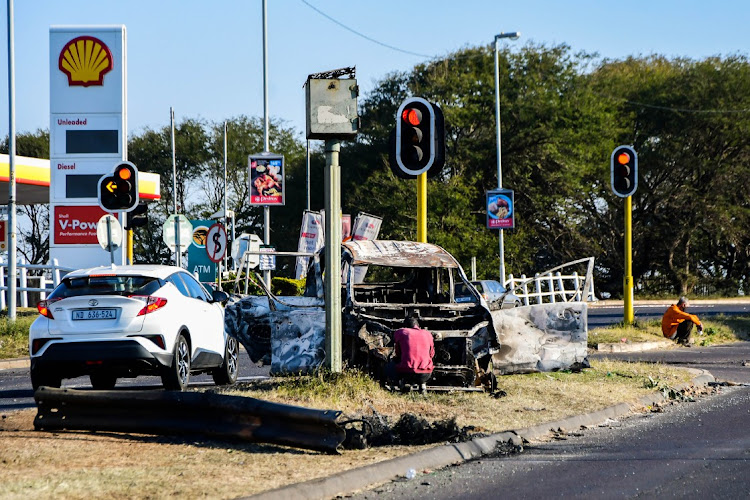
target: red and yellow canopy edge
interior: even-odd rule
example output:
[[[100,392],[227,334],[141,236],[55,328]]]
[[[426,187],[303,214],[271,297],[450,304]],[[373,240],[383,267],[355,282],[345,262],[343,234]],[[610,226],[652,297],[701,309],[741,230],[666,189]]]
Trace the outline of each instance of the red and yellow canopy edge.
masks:
[[[16,183],[49,187],[50,183],[50,160],[20,156],[16,156],[15,166],[16,168]],[[147,199],[156,200],[160,199],[160,175],[147,172],[139,172],[139,197]],[[5,154],[0,154],[0,181],[5,182],[9,182],[9,156]]]

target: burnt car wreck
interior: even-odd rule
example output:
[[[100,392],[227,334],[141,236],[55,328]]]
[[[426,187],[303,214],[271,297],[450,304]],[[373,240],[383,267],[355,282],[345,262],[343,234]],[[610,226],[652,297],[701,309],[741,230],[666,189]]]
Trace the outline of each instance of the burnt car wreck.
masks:
[[[435,343],[434,372],[428,385],[494,390],[498,374],[565,369],[586,366],[586,304],[579,302],[536,305],[490,311],[485,301],[471,284],[456,259],[439,246],[419,242],[375,240],[344,242],[342,246],[343,361],[346,365],[364,370],[380,379],[393,350],[393,332],[401,327],[406,316],[417,316],[421,327],[432,332]],[[310,372],[325,362],[325,310],[323,270],[324,260],[322,251],[310,259],[304,296],[278,297],[266,290],[266,296],[245,296],[226,307],[226,327],[245,347],[253,362],[271,364],[271,374]]]

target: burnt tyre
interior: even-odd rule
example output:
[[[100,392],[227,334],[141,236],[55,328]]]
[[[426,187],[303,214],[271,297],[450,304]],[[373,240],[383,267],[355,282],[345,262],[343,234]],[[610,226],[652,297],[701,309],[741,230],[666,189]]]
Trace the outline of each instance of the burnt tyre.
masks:
[[[116,376],[106,373],[93,373],[89,375],[89,376],[92,387],[96,390],[110,390],[114,388],[116,384],[117,378]]]
[[[30,370],[30,374],[33,390],[36,391],[39,387],[44,386],[58,388],[61,386],[61,377],[57,377],[44,370],[32,366]]]
[[[186,389],[189,382],[191,366],[191,361],[190,348],[183,334],[179,334],[177,340],[171,366],[165,368],[161,377],[163,386],[168,390],[173,390],[182,391]]]
[[[228,335],[226,343],[224,357],[224,361],[221,366],[212,372],[213,379],[216,385],[230,385],[236,383],[238,376],[238,367],[239,345],[237,339]]]

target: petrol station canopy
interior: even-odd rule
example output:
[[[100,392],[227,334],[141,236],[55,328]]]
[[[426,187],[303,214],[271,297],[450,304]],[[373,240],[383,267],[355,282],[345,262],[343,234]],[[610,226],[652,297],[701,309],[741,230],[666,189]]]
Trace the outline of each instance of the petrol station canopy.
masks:
[[[49,190],[50,186],[50,160],[19,156],[15,156],[16,187],[16,203],[20,205],[41,204],[46,204],[50,202]],[[139,198],[143,200],[160,200],[160,175],[146,172],[138,172]],[[9,179],[9,155],[0,154],[0,204],[7,204],[9,195],[8,183]]]

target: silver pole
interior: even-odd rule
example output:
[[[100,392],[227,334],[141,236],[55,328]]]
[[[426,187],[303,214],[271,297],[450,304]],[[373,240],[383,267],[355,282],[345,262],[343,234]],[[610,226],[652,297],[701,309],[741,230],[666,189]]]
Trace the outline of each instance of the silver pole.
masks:
[[[342,314],[341,291],[341,210],[339,154],[340,150],[340,140],[325,140],[325,146],[326,164],[325,169],[325,249],[325,292],[326,338],[325,342],[326,354],[326,367],[333,372],[340,372],[342,368]]]
[[[8,258],[8,318],[14,322],[16,318],[16,266],[17,252],[16,229],[16,178],[15,165],[16,143],[15,106],[15,71],[14,48],[14,7],[13,0],[8,0],[7,8],[8,30],[8,88],[9,110],[9,188],[8,211],[8,235],[9,239]]]
[[[521,36],[519,32],[510,32],[496,35],[494,39],[494,49],[495,95],[496,107],[495,105],[496,119],[496,138],[497,160],[497,184],[498,190],[502,188],[501,142],[500,96],[499,95],[499,40],[503,38],[517,39]],[[505,285],[506,276],[504,252],[504,232],[502,228],[499,231],[499,255],[500,259],[499,270],[499,275],[501,283]]]
[[[496,145],[497,167],[497,185],[498,189],[502,189],[501,142],[500,102],[499,93],[499,66],[498,45],[499,39],[496,35],[495,39],[494,52],[495,90],[495,98],[496,104],[495,108],[496,116]],[[499,275],[501,283],[505,283],[504,241],[504,232],[501,228],[499,231],[499,257],[500,261],[499,268]]]
[[[229,226],[229,220],[227,212],[227,152],[227,136],[228,126],[226,120],[224,123],[224,187],[223,210],[224,221],[225,227],[225,232]],[[224,269],[227,269],[228,261],[228,253],[230,252],[225,251],[224,258]],[[221,283],[221,275],[219,278]]]
[[[264,152],[269,152],[269,123],[268,76],[267,63],[268,59],[267,42],[267,0],[263,0],[262,5],[262,10],[263,58],[263,91],[264,113]],[[266,205],[264,208],[264,245],[270,245],[270,207]],[[270,288],[271,284],[271,271],[264,271],[264,279],[266,286]]]
[[[173,201],[173,214],[177,214],[177,194],[176,171],[176,155],[175,136],[174,113],[173,109],[174,108],[170,107],[170,115],[171,137],[172,159],[172,165],[173,169],[172,173]]]
[[[111,217],[106,217],[107,229],[107,233],[108,249],[110,254],[111,260],[111,264],[115,265],[114,250],[112,239]]]
[[[178,214],[177,193],[176,168],[176,151],[175,136],[174,113],[173,108],[170,107],[171,140],[172,153],[173,179],[173,214]],[[180,229],[179,220],[175,217],[175,265],[181,268],[180,234]]]
[[[307,197],[307,202],[306,207],[308,211],[311,210],[311,188],[310,183],[311,179],[310,174],[311,170],[310,165],[310,142],[308,139],[306,142],[306,175]]]

